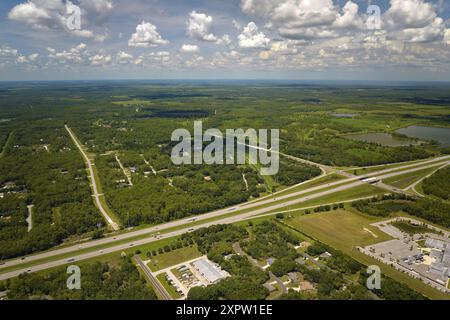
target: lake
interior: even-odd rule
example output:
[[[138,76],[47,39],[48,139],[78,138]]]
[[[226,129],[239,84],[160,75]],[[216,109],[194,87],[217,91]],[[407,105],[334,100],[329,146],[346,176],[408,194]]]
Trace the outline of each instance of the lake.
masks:
[[[411,126],[406,128],[400,129],[396,131],[397,133],[411,137],[426,140],[431,140],[436,141],[443,147],[450,147],[450,128],[425,127],[427,126]]]
[[[408,146],[412,144],[416,145],[420,143],[416,141],[411,139],[404,139],[400,138],[388,133],[368,133],[366,134],[354,134],[346,135],[345,137],[352,140],[361,141],[371,143],[376,143],[385,146],[393,147]]]

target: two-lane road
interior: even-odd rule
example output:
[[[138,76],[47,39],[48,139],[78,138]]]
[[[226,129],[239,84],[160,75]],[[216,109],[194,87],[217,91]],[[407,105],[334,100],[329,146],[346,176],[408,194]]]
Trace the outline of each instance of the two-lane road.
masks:
[[[116,231],[120,229],[117,223],[115,223],[104,208],[100,200],[100,195],[98,191],[98,188],[94,173],[92,161],[89,158],[76,138],[74,134],[70,128],[66,124],[65,127],[70,136],[82,155],[88,167],[89,173],[91,180],[93,188],[93,196],[98,208],[105,219],[112,228]]]

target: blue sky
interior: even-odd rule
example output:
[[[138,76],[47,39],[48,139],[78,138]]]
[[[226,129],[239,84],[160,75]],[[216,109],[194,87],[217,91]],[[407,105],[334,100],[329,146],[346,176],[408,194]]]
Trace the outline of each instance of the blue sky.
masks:
[[[450,1],[436,0],[240,0],[72,0],[1,0],[0,5],[0,80],[109,79],[208,79],[254,79],[353,80],[429,80],[450,81]],[[80,28],[71,23],[73,8],[80,8]],[[380,16],[369,16],[366,11],[370,5],[380,8]]]

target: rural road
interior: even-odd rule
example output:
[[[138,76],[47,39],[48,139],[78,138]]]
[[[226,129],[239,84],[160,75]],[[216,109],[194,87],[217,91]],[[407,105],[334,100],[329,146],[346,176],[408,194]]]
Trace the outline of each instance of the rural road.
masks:
[[[350,189],[366,184],[359,179],[366,178],[366,176],[347,179],[302,191],[297,193],[285,196],[275,200],[271,199],[264,201],[253,203],[247,206],[242,205],[229,209],[225,209],[196,217],[175,221],[158,226],[131,232],[117,236],[93,241],[80,245],[68,247],[26,257],[25,260],[19,259],[7,261],[0,269],[42,259],[49,258],[62,254],[72,253],[76,254],[77,251],[86,249],[104,244],[112,244],[117,241],[128,239],[132,237],[148,235],[147,238],[118,245],[97,251],[76,255],[72,258],[74,262],[84,260],[134,247],[151,243],[164,239],[180,235],[201,228],[219,224],[230,224],[245,220],[255,216],[298,204],[332,194]],[[190,228],[188,227],[163,234],[157,237],[153,233],[176,227],[180,227],[193,222],[219,217],[225,214],[230,213],[238,209],[247,209],[287,198],[291,198],[303,194],[315,191],[321,191],[316,193],[277,204],[248,212],[221,219],[203,223]],[[417,171],[443,164],[434,162],[437,161],[450,158],[450,156],[447,156],[412,165],[406,165],[401,168],[383,170],[379,172],[373,173],[367,176],[376,176],[382,179]],[[44,263],[31,267],[0,274],[0,280],[11,278],[25,272],[35,272],[67,264],[69,259],[60,259],[60,260]],[[323,191],[319,190],[337,185],[338,187]],[[395,170],[400,170],[403,168],[411,168],[407,170],[399,172],[391,172]],[[384,175],[378,175],[383,173],[388,173]]]
[[[173,300],[173,299],[167,291],[160,283],[152,274],[148,267],[137,254],[134,258],[143,271],[146,277],[151,283],[153,288],[157,291],[157,295],[163,299],[161,300]]]
[[[112,228],[116,231],[120,229],[117,223],[113,221],[104,208],[100,200],[100,195],[99,195],[97,183],[94,176],[93,166],[92,162],[84,151],[82,147],[79,143],[74,134],[69,127],[66,125],[64,126],[71,137],[73,141],[83,156],[88,167],[89,173],[91,180],[93,188],[93,195],[98,208],[105,219]]]

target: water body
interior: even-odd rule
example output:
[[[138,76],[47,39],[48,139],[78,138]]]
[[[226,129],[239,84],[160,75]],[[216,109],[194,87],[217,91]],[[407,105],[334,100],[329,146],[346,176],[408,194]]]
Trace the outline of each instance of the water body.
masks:
[[[450,128],[441,128],[421,126],[411,126],[406,128],[400,129],[396,131],[397,133],[411,137],[426,140],[432,140],[438,142],[441,146],[446,148],[450,146]]]
[[[346,135],[345,137],[352,140],[361,141],[371,143],[376,143],[384,146],[393,147],[408,146],[412,144],[416,145],[420,143],[416,141],[411,139],[403,139],[388,133],[369,133],[365,134],[356,134]]]

